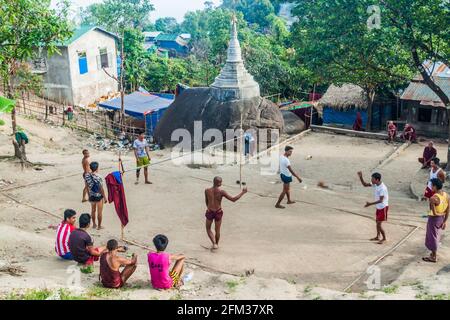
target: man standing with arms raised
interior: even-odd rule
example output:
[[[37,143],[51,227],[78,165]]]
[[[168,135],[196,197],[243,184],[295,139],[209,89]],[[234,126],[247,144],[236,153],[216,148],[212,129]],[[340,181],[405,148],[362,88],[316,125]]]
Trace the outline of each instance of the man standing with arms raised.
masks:
[[[139,136],[134,142],[133,146],[136,159],[136,164],[137,168],[136,173],[136,180],[135,185],[139,184],[139,179],[141,168],[144,167],[145,184],[152,184],[148,178],[148,167],[150,164],[149,146],[145,138],[145,132],[140,132]]]
[[[285,146],[285,154],[280,157],[280,176],[283,183],[283,190],[279,197],[278,201],[274,207],[281,209],[285,209],[286,208],[280,204],[286,195],[288,200],[287,204],[294,204],[296,201],[292,201],[290,193],[290,184],[293,180],[292,176],[296,177],[300,184],[302,180],[293,170],[289,158],[292,154],[294,148],[290,146]]]
[[[223,214],[221,203],[223,197],[233,202],[237,201],[247,192],[247,188],[243,188],[243,189],[237,196],[233,197],[231,196],[225,191],[220,188],[222,185],[222,177],[215,177],[213,181],[213,187],[209,188],[205,190],[205,202],[207,207],[207,211],[205,215],[206,219],[206,228],[208,236],[213,244],[212,248],[213,250],[218,249],[218,245],[220,238],[220,232]],[[215,224],[215,236],[211,229],[213,221]]]

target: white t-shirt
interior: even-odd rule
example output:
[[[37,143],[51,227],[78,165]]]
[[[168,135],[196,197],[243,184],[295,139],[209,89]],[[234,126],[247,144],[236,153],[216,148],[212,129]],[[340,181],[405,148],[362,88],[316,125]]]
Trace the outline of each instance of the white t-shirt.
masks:
[[[374,184],[372,185],[374,192],[375,201],[378,201],[382,195],[383,197],[384,195],[383,201],[382,203],[376,204],[376,208],[379,209],[383,209],[389,205],[389,199],[388,190],[384,183],[382,183],[378,186]]]
[[[138,138],[134,141],[133,148],[137,150],[138,159],[139,158],[147,157],[146,148],[148,145],[147,141],[145,139],[142,141],[141,142]]]
[[[285,156],[283,154],[280,158],[280,173],[288,177],[291,177],[292,175],[288,168],[291,164],[289,159]]]

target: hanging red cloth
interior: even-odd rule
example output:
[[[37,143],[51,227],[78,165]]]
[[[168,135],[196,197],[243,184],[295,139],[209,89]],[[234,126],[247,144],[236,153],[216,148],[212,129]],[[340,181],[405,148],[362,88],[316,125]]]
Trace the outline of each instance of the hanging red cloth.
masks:
[[[129,223],[128,216],[128,211],[126,201],[125,193],[122,181],[120,172],[115,172],[106,176],[105,180],[107,185],[108,193],[108,203],[114,202],[116,212],[123,226],[125,226]]]

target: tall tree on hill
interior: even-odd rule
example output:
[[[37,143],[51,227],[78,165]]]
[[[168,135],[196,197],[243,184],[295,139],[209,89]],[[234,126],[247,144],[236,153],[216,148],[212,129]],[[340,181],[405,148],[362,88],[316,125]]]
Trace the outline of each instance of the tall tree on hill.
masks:
[[[180,31],[180,26],[175,18],[171,17],[165,17],[163,18],[158,18],[155,22],[155,29],[158,31],[165,33],[179,33]]]
[[[423,65],[423,61],[442,61],[448,65],[450,58],[450,1],[442,0],[317,0],[307,1],[295,0],[294,14],[299,17],[299,22],[295,24],[294,38],[308,61],[316,70],[329,75],[332,81],[352,81],[358,84],[358,80],[375,79],[379,83],[391,83],[395,86],[411,78],[410,73],[420,73],[424,82],[442,101],[448,108],[450,100],[448,96],[437,84]],[[450,165],[450,151],[448,157],[448,170]]]
[[[58,52],[57,45],[71,36],[72,32],[67,17],[69,5],[67,1],[61,2],[58,9],[50,9],[50,0],[0,0],[0,75],[5,85],[7,98],[15,99],[17,93],[14,87],[17,77],[20,72],[27,72],[19,67],[24,63],[36,57],[38,53],[37,48],[44,47],[50,55]],[[20,148],[16,141],[13,141],[15,152],[15,156],[23,160],[25,156],[25,151]],[[16,134],[17,130],[16,113],[14,108],[12,114],[12,126],[13,134]]]

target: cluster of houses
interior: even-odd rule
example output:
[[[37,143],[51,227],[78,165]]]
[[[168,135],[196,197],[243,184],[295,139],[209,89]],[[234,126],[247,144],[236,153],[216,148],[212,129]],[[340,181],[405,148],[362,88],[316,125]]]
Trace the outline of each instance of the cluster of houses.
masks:
[[[50,100],[72,106],[86,107],[103,97],[108,97],[119,90],[118,83],[114,78],[118,78],[120,61],[117,49],[118,36],[99,27],[84,26],[75,30],[72,37],[59,45],[60,53],[48,57],[45,49],[39,50],[38,57],[32,61],[32,69],[43,76],[44,96]],[[372,110],[372,130],[384,130],[389,119],[398,123],[400,130],[405,123],[411,123],[420,135],[447,138],[449,122],[447,110],[435,93],[417,75],[403,92],[375,98]],[[311,102],[320,115],[320,122],[325,125],[351,128],[357,112],[361,113],[364,127],[366,126],[368,101],[365,91],[360,87],[351,83],[338,86],[331,85],[321,97]],[[174,95],[153,94],[141,91],[125,96],[125,110],[130,116],[145,119],[147,115],[151,115],[147,127],[154,128],[164,112],[174,100]],[[145,39],[144,46],[146,50],[166,58],[177,57],[186,57],[189,53],[190,34],[165,34],[161,32],[144,32]],[[450,96],[450,68],[444,64],[425,62],[431,76],[446,94]],[[117,110],[118,104],[117,99],[98,104],[103,108]],[[296,113],[304,114],[302,108],[294,104],[291,109]]]
[[[397,93],[389,93],[382,97],[376,95],[372,110],[372,130],[385,130],[387,122],[393,120],[401,130],[407,123],[413,125],[419,135],[443,138],[448,138],[449,122],[447,109],[440,99],[423,81],[422,76],[418,75],[413,78],[405,89]],[[363,126],[366,127],[368,115],[368,102],[366,93],[361,87],[351,84],[346,84],[339,86],[331,85],[320,100],[315,103],[316,110],[322,114],[323,125],[342,127],[351,129],[358,111],[362,116]],[[447,96],[450,96],[450,68],[443,63],[426,61],[424,65],[429,74]]]

